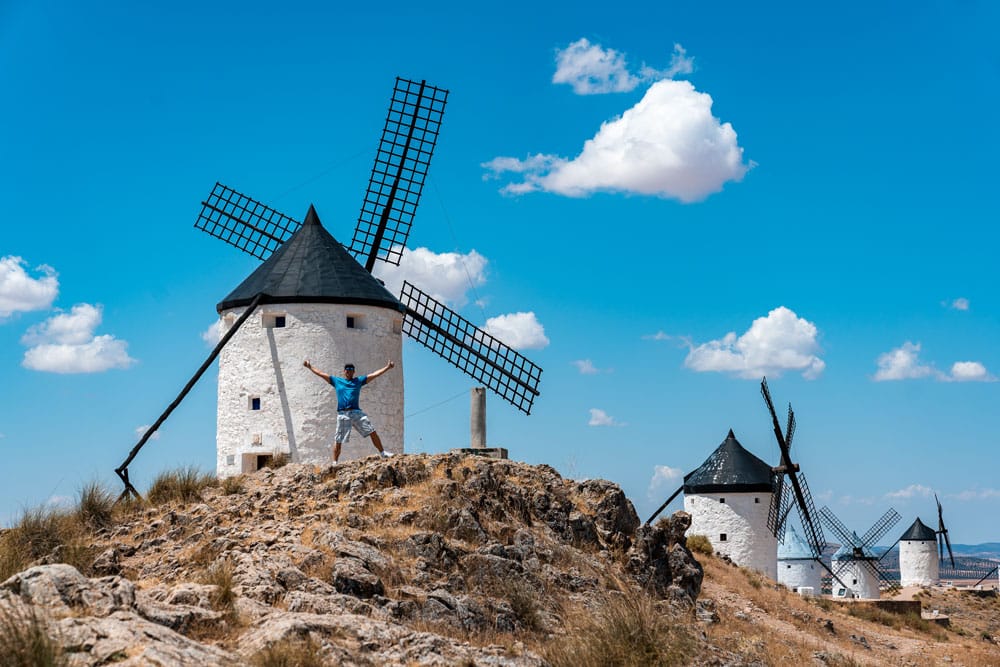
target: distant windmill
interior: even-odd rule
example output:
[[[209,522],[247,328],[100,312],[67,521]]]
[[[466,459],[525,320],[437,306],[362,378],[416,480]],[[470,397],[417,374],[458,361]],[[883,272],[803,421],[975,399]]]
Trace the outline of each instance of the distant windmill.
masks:
[[[204,364],[116,470],[128,492],[138,495],[128,479],[128,464],[220,353],[218,425],[218,472],[222,476],[256,468],[272,454],[287,453],[294,461],[326,461],[335,424],[335,402],[317,390],[315,377],[301,371],[302,359],[312,358],[318,367],[337,373],[347,361],[357,364],[359,375],[393,358],[400,367],[372,385],[367,406],[385,405],[375,422],[389,451],[403,451],[403,413],[401,333],[416,340],[528,415],[540,383],[541,368],[407,281],[397,299],[370,273],[378,260],[399,265],[436,142],[449,91],[426,84],[397,78],[376,158],[351,245],[345,249],[323,227],[312,205],[302,223],[218,182],[206,200],[195,226],[263,261],[262,265],[217,306],[226,332]],[[259,307],[262,326],[249,328],[227,349],[227,344]]]
[[[841,548],[832,556],[832,567],[843,586],[840,590],[834,587],[834,595],[867,599],[879,599],[882,584],[891,589],[897,588],[899,584],[887,578],[879,565],[880,557],[871,549],[900,519],[898,512],[890,508],[860,539],[856,532],[850,531],[833,513],[827,506],[820,509],[820,515],[829,528],[834,531],[842,542]]]

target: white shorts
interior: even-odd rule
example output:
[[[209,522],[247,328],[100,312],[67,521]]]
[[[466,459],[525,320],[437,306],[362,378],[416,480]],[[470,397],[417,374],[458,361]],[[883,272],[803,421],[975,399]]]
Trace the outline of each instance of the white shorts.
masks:
[[[352,425],[364,437],[368,437],[375,430],[368,417],[362,410],[358,409],[353,410],[339,411],[337,417],[337,428],[335,438],[335,443],[344,443],[349,441]]]

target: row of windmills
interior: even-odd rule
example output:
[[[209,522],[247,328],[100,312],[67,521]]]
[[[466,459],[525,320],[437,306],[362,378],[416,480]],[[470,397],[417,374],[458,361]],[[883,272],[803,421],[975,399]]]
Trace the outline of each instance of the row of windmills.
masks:
[[[747,450],[730,430],[723,441],[700,466],[684,476],[683,483],[647,521],[652,521],[678,494],[684,493],[684,508],[693,518],[688,534],[706,536],[716,553],[741,566],[753,569],[803,595],[820,595],[824,579],[829,579],[833,597],[871,599],[879,598],[881,590],[913,585],[928,586],[938,583],[945,545],[954,568],[954,560],[939,501],[937,531],[917,519],[886,552],[874,547],[900,521],[900,515],[891,508],[862,535],[847,528],[826,506],[817,511],[805,478],[791,458],[791,446],[795,430],[795,417],[790,405],[785,429],[780,426],[765,378],[760,389],[769,411],[780,453],[779,465],[773,466]],[[882,560],[898,543],[901,581],[890,580],[883,570]],[[829,555],[824,526],[836,535],[840,547]],[[788,519],[795,508],[801,532]]]

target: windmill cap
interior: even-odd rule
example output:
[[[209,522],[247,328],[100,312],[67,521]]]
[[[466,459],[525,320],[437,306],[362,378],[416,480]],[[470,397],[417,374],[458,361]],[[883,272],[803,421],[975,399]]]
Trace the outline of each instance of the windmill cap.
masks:
[[[932,541],[936,540],[937,533],[931,528],[924,524],[918,517],[906,532],[900,538],[901,541]]]
[[[731,428],[726,438],[706,460],[703,464],[684,477],[684,494],[728,492],[773,492],[773,475],[771,466],[745,449],[736,438]]]

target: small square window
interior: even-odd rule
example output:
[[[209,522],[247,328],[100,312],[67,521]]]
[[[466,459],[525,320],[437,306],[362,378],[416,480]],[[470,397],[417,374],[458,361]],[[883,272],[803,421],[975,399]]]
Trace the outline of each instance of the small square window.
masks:
[[[227,455],[226,458],[226,465],[231,466],[235,464],[235,455]]]
[[[725,502],[725,498],[721,498],[720,497],[719,502],[724,504]]]
[[[853,579],[852,581],[852,585],[856,585],[858,584],[858,580],[857,579]]]
[[[347,316],[346,321],[347,319],[347,328],[355,328],[356,321],[354,316]]]
[[[364,315],[356,313],[346,315],[346,327],[349,329],[364,329]]]
[[[286,327],[286,315],[278,313],[264,313],[262,319],[262,323],[265,328],[282,328]]]
[[[392,332],[396,334],[402,334],[402,326],[403,322],[399,319],[394,319],[392,323]]]
[[[786,565],[786,569],[791,569],[791,565],[789,564],[790,565]]]
[[[759,504],[760,502],[760,501],[759,497],[755,497],[754,500],[755,504]]]
[[[720,536],[720,542],[724,542],[727,541],[727,534],[725,533],[721,533]]]
[[[258,396],[250,396],[249,399],[249,409],[254,411],[261,410],[261,398]]]

